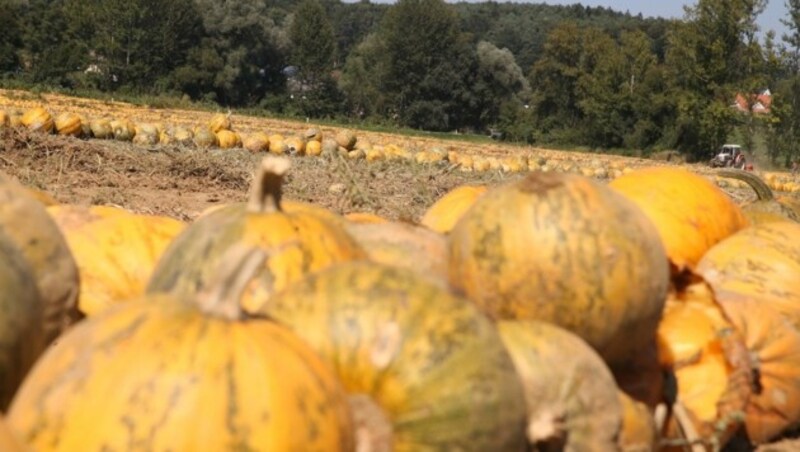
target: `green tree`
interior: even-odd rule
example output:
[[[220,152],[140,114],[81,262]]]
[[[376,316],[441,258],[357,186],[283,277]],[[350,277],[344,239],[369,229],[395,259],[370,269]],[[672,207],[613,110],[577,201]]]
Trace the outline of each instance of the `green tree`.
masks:
[[[0,24],[4,24],[0,29],[0,73],[14,70],[19,66],[18,51],[21,46],[21,38],[20,40],[21,28],[19,25],[19,16],[21,12],[21,8],[15,1],[9,0],[0,0]]]
[[[376,119],[384,117],[388,114],[389,102],[386,93],[381,84],[387,77],[387,64],[385,45],[378,33],[369,34],[347,57],[339,82],[339,87],[346,97],[350,115],[360,118],[371,118]]]
[[[431,130],[450,130],[462,126],[466,120],[464,104],[469,96],[469,77],[474,71],[475,56],[466,38],[460,31],[458,17],[452,7],[441,0],[401,0],[387,11],[379,31],[385,47],[386,72],[380,86],[385,90],[394,114],[402,125]]]
[[[521,106],[526,104],[530,97],[530,85],[522,70],[517,64],[513,54],[507,49],[499,49],[493,44],[486,41],[479,41],[476,49],[477,61],[477,71],[471,89],[476,102],[471,107],[474,116],[472,126],[478,128],[488,125],[494,125],[498,120],[501,109],[507,102]]]
[[[789,50],[791,65],[794,71],[800,70],[800,0],[784,0],[788,15],[785,19],[781,19],[781,23],[788,28],[788,32],[782,35],[782,39],[786,44]]]

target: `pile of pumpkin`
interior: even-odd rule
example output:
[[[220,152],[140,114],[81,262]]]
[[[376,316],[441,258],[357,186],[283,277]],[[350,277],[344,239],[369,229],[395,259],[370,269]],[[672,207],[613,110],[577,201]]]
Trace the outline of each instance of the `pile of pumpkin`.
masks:
[[[747,206],[739,206],[708,179],[672,166],[631,171],[606,184],[583,175],[536,171],[522,179],[490,187],[459,186],[432,205],[418,224],[392,222],[368,213],[341,215],[311,204],[282,199],[282,186],[292,160],[268,155],[257,169],[247,202],[214,207],[189,224],[114,207],[62,205],[3,176],[0,180],[0,367],[1,450],[371,450],[716,450],[735,440],[758,446],[779,437],[800,423],[800,229],[797,206],[770,194]],[[732,171],[726,177],[751,177]]]

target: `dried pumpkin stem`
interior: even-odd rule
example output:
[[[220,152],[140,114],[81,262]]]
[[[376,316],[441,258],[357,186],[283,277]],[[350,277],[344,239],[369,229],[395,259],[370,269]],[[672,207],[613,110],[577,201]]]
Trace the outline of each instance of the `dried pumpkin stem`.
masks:
[[[355,452],[390,452],[394,449],[392,436],[393,430],[392,423],[384,411],[375,401],[371,396],[364,394],[352,394],[348,399],[354,423],[356,442]]]
[[[229,320],[243,320],[246,316],[246,312],[242,309],[240,301],[243,293],[248,284],[263,266],[267,258],[267,253],[260,248],[241,245],[236,245],[227,252],[223,258],[216,278],[199,297],[199,304],[203,312],[211,315]]]
[[[276,157],[268,156],[263,159],[255,175],[250,191],[249,200],[247,206],[247,211],[255,213],[275,213],[281,211],[281,206],[282,188],[284,177],[288,172],[291,166],[290,160],[284,157]]]
[[[747,171],[737,170],[720,170],[716,173],[722,177],[743,181],[749,185],[757,195],[758,200],[767,201],[774,199],[774,194],[768,185],[759,177],[757,175]]]

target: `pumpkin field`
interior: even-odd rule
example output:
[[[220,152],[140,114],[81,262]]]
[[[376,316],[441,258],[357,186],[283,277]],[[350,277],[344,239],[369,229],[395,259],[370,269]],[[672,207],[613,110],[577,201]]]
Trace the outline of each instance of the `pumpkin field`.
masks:
[[[785,172],[722,170],[668,160],[563,151],[476,139],[381,132],[224,112],[158,108],[59,95],[0,90],[0,288],[0,451],[192,450],[361,451],[763,451],[800,450],[800,189],[800,178]]]

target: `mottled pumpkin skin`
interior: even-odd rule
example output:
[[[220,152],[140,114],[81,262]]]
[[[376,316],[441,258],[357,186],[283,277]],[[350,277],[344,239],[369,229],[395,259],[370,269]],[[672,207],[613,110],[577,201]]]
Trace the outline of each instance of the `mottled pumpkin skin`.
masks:
[[[273,322],[256,319],[233,321],[202,314],[194,305],[167,296],[119,305],[76,325],[43,355],[16,396],[8,413],[8,423],[35,450],[68,451],[126,450],[220,451],[227,450],[332,451],[353,450],[346,396],[332,373],[299,338]]]
[[[501,450],[505,451],[524,450],[526,409],[523,388],[495,327],[467,301],[453,295],[409,270],[365,262],[347,262],[310,275],[273,297],[264,307],[264,313],[290,327],[332,366],[348,392],[353,395],[366,395],[378,405],[392,425],[390,451],[444,450],[479,451]]]
[[[586,342],[566,330],[544,322],[511,320],[498,322],[497,327],[525,388],[525,394],[528,410],[528,439],[534,450],[543,446],[558,446],[560,450],[587,451],[607,451],[615,449],[622,424],[622,407],[619,402],[614,378],[605,363]]]
[[[447,285],[447,265],[446,240],[444,236],[421,226],[398,222],[385,222],[383,223],[355,223],[347,225],[346,229],[365,251],[368,259],[374,262],[413,270]]]
[[[44,329],[43,314],[44,303],[37,288],[32,269],[11,239],[0,229],[0,295],[0,412],[6,409],[14,393],[28,371],[47,346],[47,340]]]
[[[380,223],[386,223],[390,221],[385,218],[380,216],[372,213],[366,212],[352,212],[344,215],[344,217],[347,220],[354,223],[365,223],[369,224]]]
[[[65,231],[65,236],[79,269],[81,283],[78,301],[78,309],[85,315],[92,316],[115,304],[139,297],[144,294],[145,288],[159,259],[174,238],[178,236],[186,226],[183,222],[168,217],[127,213],[111,213],[108,217],[89,222],[80,227]]]
[[[666,166],[640,169],[621,176],[611,181],[608,185],[635,203],[656,226],[670,260],[678,272],[694,267],[706,251],[712,246],[732,234],[749,225],[740,207],[719,188],[710,181],[701,176],[681,168]]]
[[[595,348],[612,365],[629,360],[630,355],[652,342],[666,296],[669,278],[667,259],[654,227],[635,205],[598,182],[576,175],[549,173],[532,173],[526,178],[488,191],[473,205],[448,236],[449,280],[452,286],[462,291],[485,312],[495,319],[537,319],[557,324],[577,334]]]
[[[697,270],[711,285],[720,301],[748,299],[770,304],[788,316],[794,324],[800,326],[800,224],[787,221],[753,225],[733,235],[709,250],[697,266]]]
[[[52,116],[44,107],[35,107],[25,111],[21,119],[21,123],[27,128],[34,131],[40,131],[46,133],[51,133],[54,129],[54,121]]]
[[[620,433],[618,437],[618,447],[621,452],[645,452],[658,450],[659,434],[652,415],[646,405],[634,400],[621,391],[617,392],[619,402],[622,408],[622,425]]]
[[[49,341],[55,338],[73,322],[79,315],[76,308],[79,284],[77,265],[61,232],[42,204],[32,197],[24,187],[0,173],[0,230],[6,233],[21,251],[33,270],[39,291],[44,301],[44,319],[46,334]]]
[[[436,232],[443,233],[447,233],[451,231],[457,222],[482,194],[486,192],[488,188],[484,186],[462,185],[451,190],[440,198],[426,210],[419,223]]]
[[[755,380],[753,384],[754,389],[746,408],[745,424],[748,438],[755,444],[764,443],[780,435],[783,431],[800,423],[800,332],[778,310],[757,300],[741,300],[726,300],[721,303],[730,321],[743,336],[752,361]]]
[[[317,214],[318,208],[306,207],[299,203],[283,203],[284,211],[268,214],[248,212],[244,204],[231,204],[204,215],[188,226],[167,248],[157,265],[147,286],[147,293],[173,293],[185,295],[196,293],[213,274],[223,253],[237,243],[261,246],[269,255],[264,269],[259,276],[261,283],[258,290],[249,292],[244,296],[243,305],[247,311],[254,312],[268,296],[309,273],[339,262],[366,258],[365,253],[356,242],[340,225],[329,220],[334,214]]]
[[[699,280],[688,286],[685,291],[670,294],[658,331],[659,358],[663,366],[672,370],[677,381],[677,398],[685,407],[690,415],[699,435],[709,443],[725,444],[741,425],[741,416],[751,394],[751,368],[743,337],[730,322],[705,281]],[[682,438],[676,425],[671,425],[669,435],[674,438]]]

